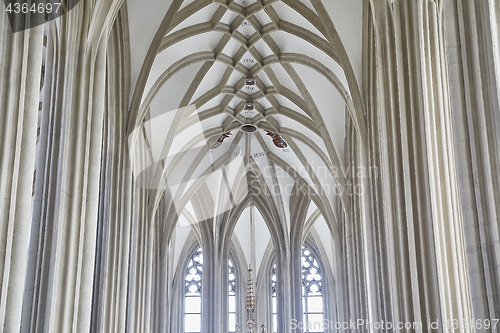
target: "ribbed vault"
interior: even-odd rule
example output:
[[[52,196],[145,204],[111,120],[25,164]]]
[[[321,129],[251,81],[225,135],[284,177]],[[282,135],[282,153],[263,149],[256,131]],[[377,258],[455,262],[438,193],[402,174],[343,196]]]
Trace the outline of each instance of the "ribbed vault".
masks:
[[[258,189],[266,188],[282,220],[290,227],[290,198],[293,191],[301,191],[308,194],[321,212],[334,235],[339,215],[348,209],[346,171],[343,162],[346,127],[348,117],[362,137],[365,131],[361,106],[352,96],[359,96],[354,76],[346,74],[351,69],[342,46],[332,40],[336,32],[319,12],[323,7],[320,1],[272,0],[208,0],[188,1],[182,3],[164,33],[146,79],[134,127],[150,134],[161,129],[161,135],[147,135],[144,146],[153,154],[156,193],[149,209],[155,213],[165,193],[171,202],[167,221],[186,213],[185,220],[196,221],[217,217],[234,207],[251,194],[254,182],[259,182]],[[200,215],[191,198],[203,190],[204,213]],[[222,170],[222,174],[209,178],[216,170]],[[161,143],[149,142],[150,136]],[[138,139],[132,134],[131,143]]]

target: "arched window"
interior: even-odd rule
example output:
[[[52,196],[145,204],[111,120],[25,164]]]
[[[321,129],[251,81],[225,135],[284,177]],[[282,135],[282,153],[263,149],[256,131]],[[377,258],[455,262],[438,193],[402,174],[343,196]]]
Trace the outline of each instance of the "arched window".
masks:
[[[271,277],[270,281],[271,281],[270,287],[271,289],[271,296],[272,318],[272,333],[277,333],[278,331],[277,326],[278,328],[277,321],[277,298],[276,285],[277,281],[276,268],[276,261],[274,261],[271,271]]]
[[[302,248],[301,266],[302,268],[302,283],[303,305],[303,317],[304,323],[307,323],[305,333],[314,332],[323,332],[322,325],[324,317],[323,302],[323,284],[322,271],[313,251],[305,244]]]
[[[231,258],[228,261],[228,279],[229,283],[228,288],[228,309],[229,313],[228,320],[228,326],[229,324],[228,331],[230,333],[235,333],[236,331],[237,320],[236,307],[237,302],[236,291],[237,285],[236,276],[236,272],[232,263]]]
[[[192,255],[187,266],[185,277],[185,287],[184,294],[185,298],[184,325],[184,333],[201,333],[201,312],[202,278],[202,274],[203,260],[202,249],[198,248]]]

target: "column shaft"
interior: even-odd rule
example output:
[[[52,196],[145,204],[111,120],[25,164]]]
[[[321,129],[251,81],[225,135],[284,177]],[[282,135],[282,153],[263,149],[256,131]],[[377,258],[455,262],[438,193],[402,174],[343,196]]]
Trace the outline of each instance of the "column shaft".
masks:
[[[391,310],[394,321],[414,322],[421,323],[423,327],[417,330],[426,330],[428,321],[460,319],[470,319],[470,299],[462,220],[457,182],[457,173],[453,144],[453,133],[445,46],[443,13],[440,1],[428,0],[409,1],[405,0],[393,1],[377,0],[371,2],[375,28],[374,41],[376,56],[372,60],[371,79],[374,83],[371,88],[377,99],[369,103],[376,113],[374,128],[380,128],[379,142],[374,142],[374,159],[381,162],[381,179],[374,186],[382,186],[383,201],[375,201],[375,207],[383,208],[383,213],[376,216],[383,219],[389,243],[382,254],[389,258],[389,266],[386,274],[391,286]],[[451,331],[451,327],[441,326],[438,331]]]
[[[59,332],[86,332],[90,330],[97,228],[101,161],[103,116],[105,102],[106,42],[95,43],[88,40],[88,25],[91,19],[91,4],[80,2],[77,6],[60,18],[49,37],[48,54],[52,55],[53,66],[47,74],[51,94],[47,109],[48,115],[41,131],[46,135],[46,144],[41,149],[39,158],[44,162],[36,169],[41,172],[37,184],[34,208],[38,228],[32,228],[31,247],[32,254],[28,263],[30,274],[24,297],[23,331],[38,332],[44,331]]]
[[[459,179],[461,206],[464,223],[472,298],[475,319],[495,319],[500,317],[500,227],[498,223],[500,216],[500,153],[500,133],[498,129],[500,125],[500,41],[498,33],[498,25],[500,21],[500,0],[472,1],[457,1],[445,0],[444,5],[446,17],[446,41],[451,94],[451,104],[455,137],[455,145]],[[494,332],[500,331],[498,327]]]
[[[0,14],[0,101],[2,120],[0,126],[0,246],[0,332],[17,332],[20,326],[27,257],[29,244],[29,233],[31,222],[32,191],[36,150],[36,138],[42,57],[43,27],[37,27],[16,33],[12,32],[5,10],[1,9]]]

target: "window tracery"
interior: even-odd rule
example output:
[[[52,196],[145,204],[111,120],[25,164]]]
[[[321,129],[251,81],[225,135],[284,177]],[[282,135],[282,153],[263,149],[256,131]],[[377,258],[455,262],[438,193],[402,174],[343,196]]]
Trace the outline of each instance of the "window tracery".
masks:
[[[229,314],[228,319],[229,333],[236,333],[237,317],[237,278],[236,271],[232,262],[230,258],[228,261],[228,279],[229,283],[228,288],[228,308]]]
[[[305,244],[302,248],[301,264],[302,276],[303,311],[303,319],[304,323],[307,323],[304,333],[323,332],[322,325],[324,319],[323,298],[323,278],[321,268],[312,249]]]
[[[271,285],[270,284],[271,291],[271,299],[272,321],[271,325],[272,329],[272,333],[276,333],[278,332],[277,327],[277,294],[276,290],[277,282],[277,275],[276,273],[277,269],[276,265],[276,261],[275,260],[272,266],[270,279]]]
[[[202,249],[198,248],[192,254],[185,272],[184,306],[184,333],[201,333],[201,307],[203,266],[203,258]]]

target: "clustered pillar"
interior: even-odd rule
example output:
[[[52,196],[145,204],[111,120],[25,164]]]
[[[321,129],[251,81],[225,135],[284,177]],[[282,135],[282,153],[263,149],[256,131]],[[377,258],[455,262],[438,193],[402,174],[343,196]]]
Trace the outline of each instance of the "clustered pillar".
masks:
[[[450,94],[444,28],[445,20],[442,1],[428,0],[399,0],[393,1],[375,0],[371,2],[369,16],[373,20],[368,37],[367,70],[366,104],[370,130],[370,162],[379,166],[380,174],[374,179],[372,200],[374,219],[368,223],[377,224],[377,252],[369,254],[367,259],[386,263],[377,269],[377,282],[366,291],[377,300],[369,303],[370,313],[378,313],[378,320],[408,323],[421,323],[424,331],[428,328],[428,324],[439,321],[439,330],[450,331],[446,324],[452,321],[473,318],[465,248],[465,241],[459,192]]]
[[[0,72],[0,113],[2,120],[0,124],[0,262],[0,332],[19,332],[23,296],[31,221],[31,208],[36,148],[37,125],[43,43],[43,27],[38,27],[15,33],[12,32],[5,10],[1,9],[0,14]]]

